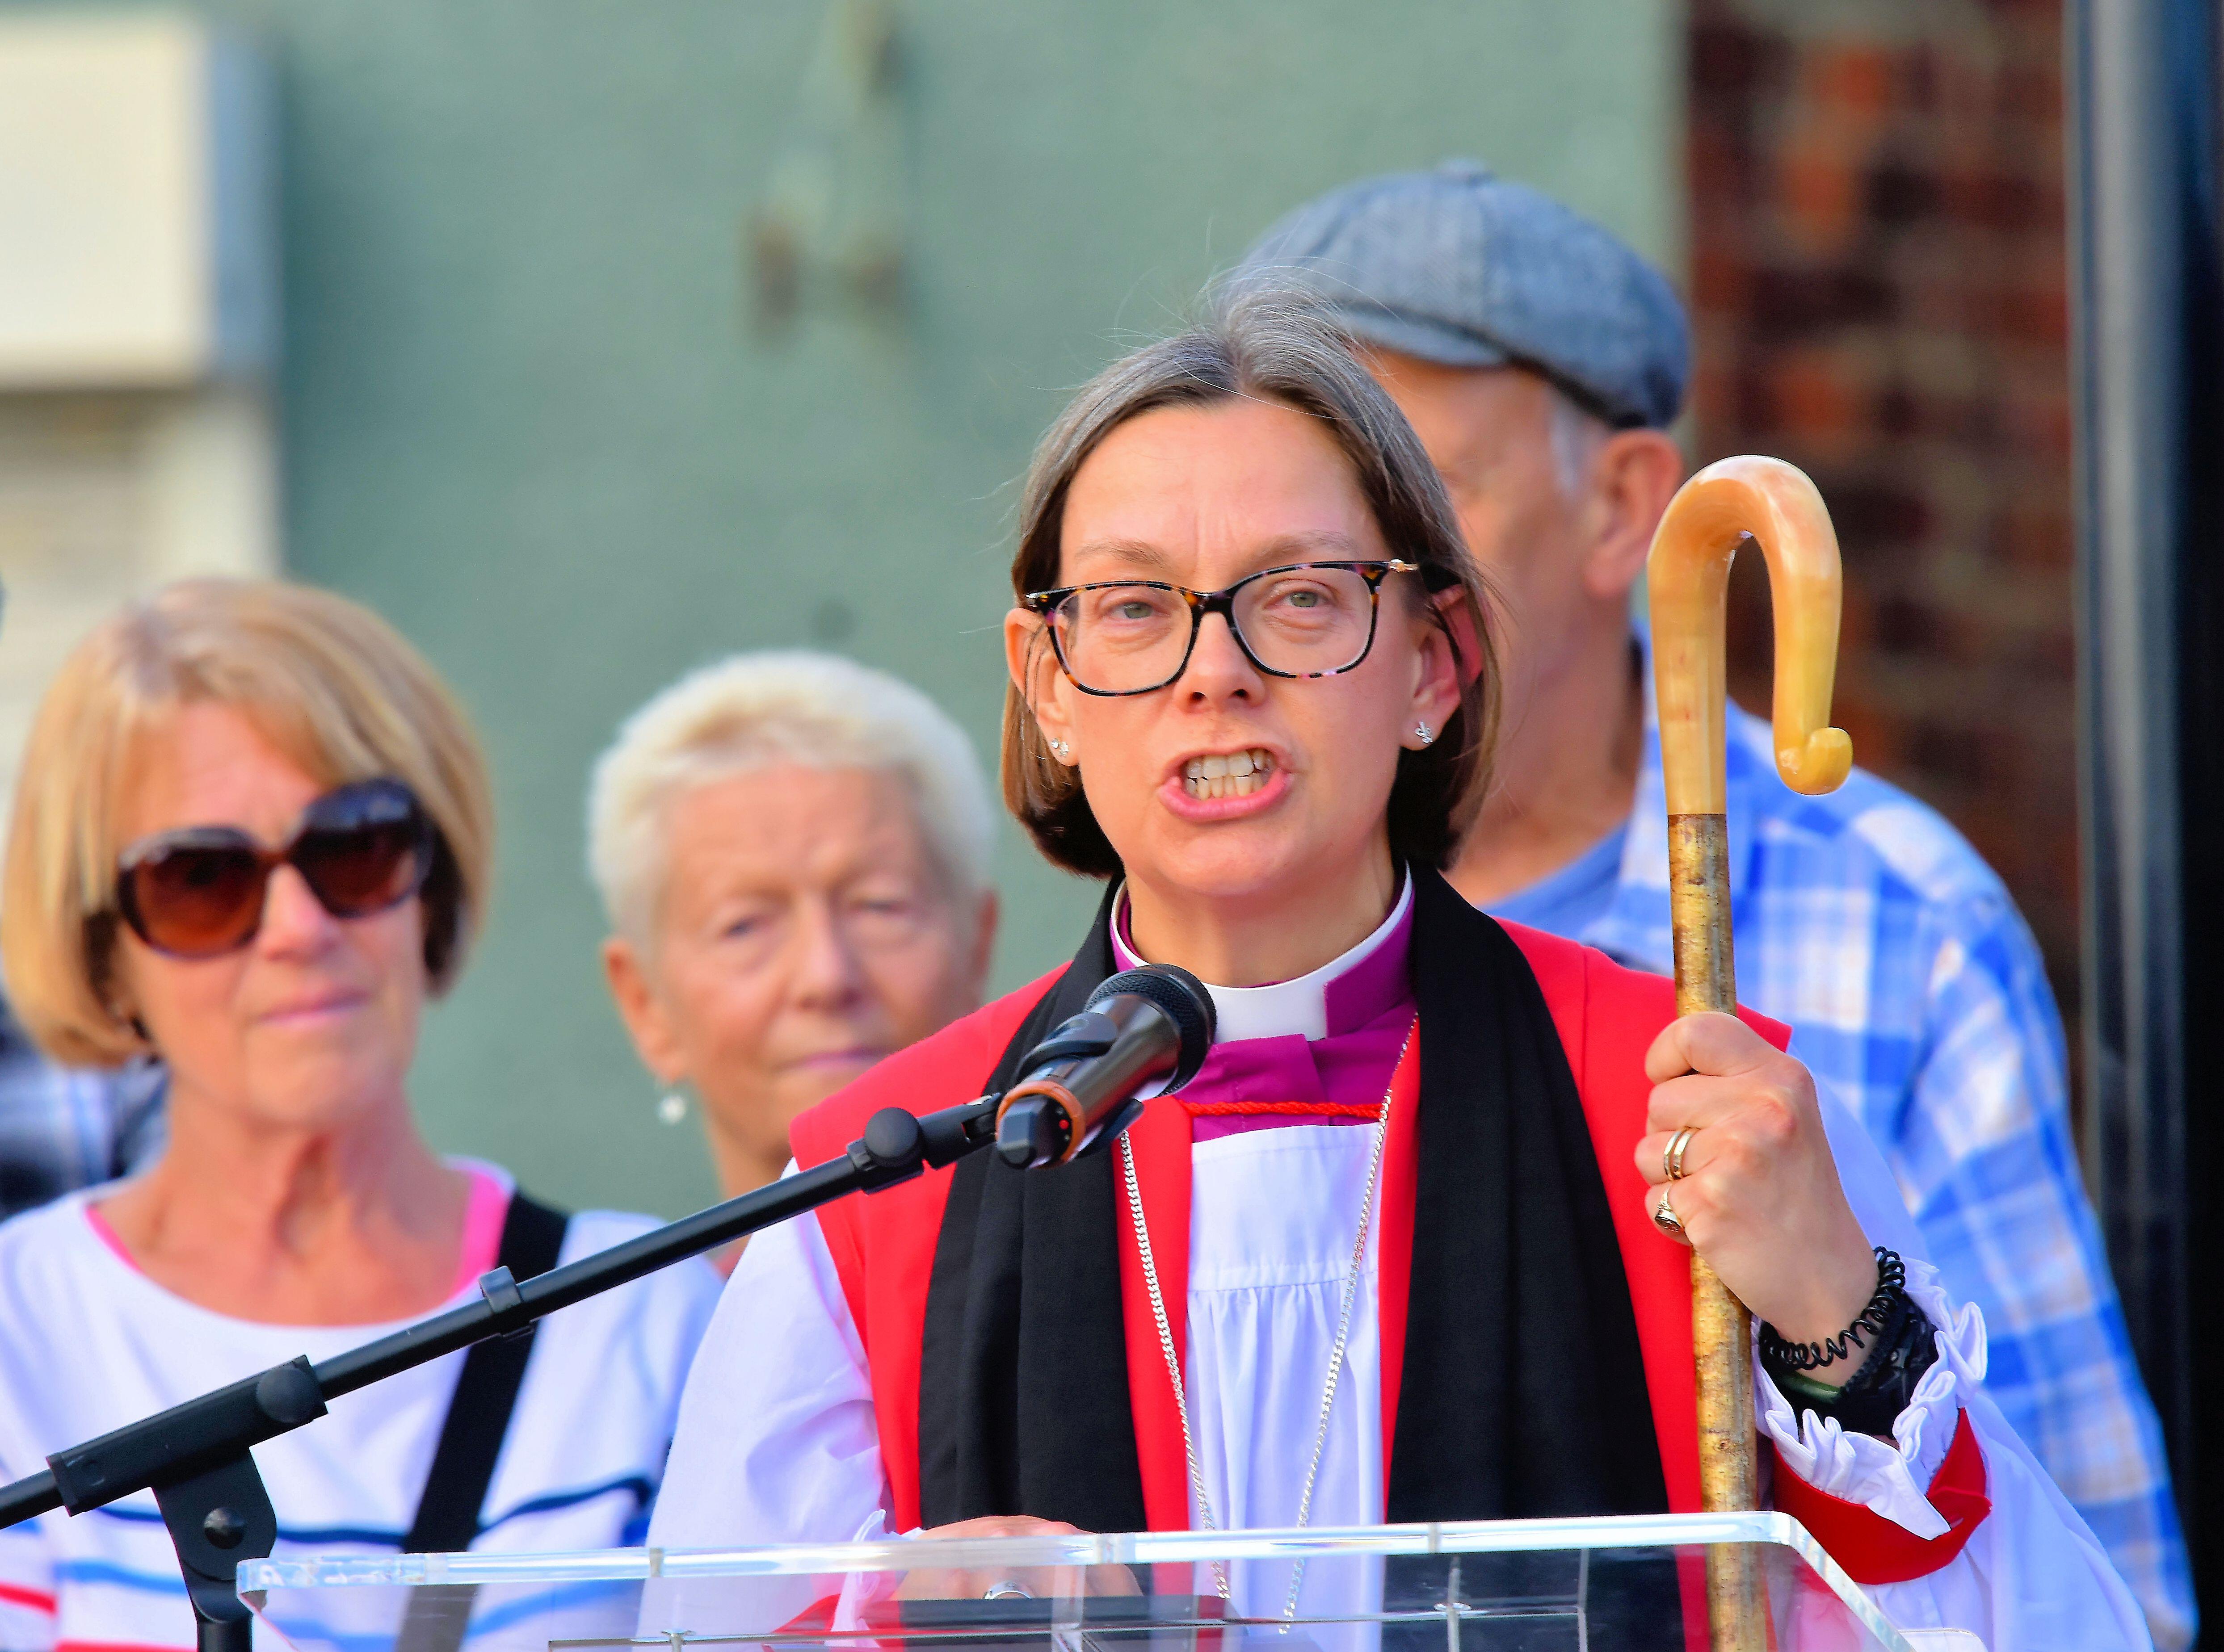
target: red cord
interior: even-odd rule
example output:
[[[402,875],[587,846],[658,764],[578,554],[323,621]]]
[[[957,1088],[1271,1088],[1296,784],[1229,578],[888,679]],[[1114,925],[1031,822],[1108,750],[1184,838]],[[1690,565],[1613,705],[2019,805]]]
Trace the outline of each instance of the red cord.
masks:
[[[1355,1103],[1236,1100],[1213,1102],[1182,1102],[1184,1108],[1191,1116],[1317,1115],[1373,1119],[1381,1112],[1379,1104]]]

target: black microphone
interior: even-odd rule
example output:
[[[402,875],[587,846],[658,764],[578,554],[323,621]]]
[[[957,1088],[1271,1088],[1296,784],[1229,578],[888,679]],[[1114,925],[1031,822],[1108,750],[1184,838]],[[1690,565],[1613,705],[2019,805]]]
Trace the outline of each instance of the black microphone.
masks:
[[[1021,1080],[1002,1096],[997,1116],[996,1151],[1013,1168],[1029,1169],[1065,1163],[1112,1139],[1141,1110],[1134,1092],[1157,1079],[1166,1079],[1160,1094],[1177,1091],[1196,1075],[1213,1044],[1216,1018],[1213,1000],[1203,983],[1178,967],[1154,964],[1115,974],[1091,993],[1084,1011],[1061,1024],[1023,1059]]]

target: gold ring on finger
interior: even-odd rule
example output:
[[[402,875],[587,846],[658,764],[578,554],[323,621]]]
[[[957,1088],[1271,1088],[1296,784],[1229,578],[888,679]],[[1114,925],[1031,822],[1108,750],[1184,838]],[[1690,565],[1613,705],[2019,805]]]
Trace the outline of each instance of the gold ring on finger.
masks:
[[[1682,1237],[1684,1230],[1682,1220],[1673,1209],[1667,1194],[1664,1191],[1663,1195],[1652,1215],[1655,1225],[1671,1237]]]
[[[1684,1156],[1691,1138],[1696,1134],[1698,1127],[1687,1126],[1677,1130],[1671,1138],[1664,1154],[1664,1179],[1671,1182],[1682,1179],[1688,1174],[1684,1165]]]

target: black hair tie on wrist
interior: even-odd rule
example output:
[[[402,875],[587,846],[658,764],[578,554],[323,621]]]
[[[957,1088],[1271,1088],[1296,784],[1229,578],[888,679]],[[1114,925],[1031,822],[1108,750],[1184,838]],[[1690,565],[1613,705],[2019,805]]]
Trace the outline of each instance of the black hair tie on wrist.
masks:
[[[1851,1358],[1852,1347],[1865,1347],[1889,1328],[1895,1309],[1905,1298],[1905,1271],[1902,1258],[1893,1251],[1880,1246],[1873,1249],[1878,1265],[1878,1283],[1868,1302],[1845,1331],[1823,1343],[1790,1344],[1771,1326],[1763,1323],[1760,1332],[1760,1349],[1763,1360],[1772,1365],[1797,1372],[1821,1369]]]
[[[1760,1327],[1758,1341],[1762,1366],[1788,1398],[1823,1417],[1834,1417],[1848,1431],[1886,1436],[1921,1379],[1938,1358],[1936,1330],[1906,1291],[1905,1263],[1896,1252],[1875,1246],[1880,1277],[1874,1294],[1846,1331],[1822,1343],[1791,1344],[1766,1323]],[[1851,1359],[1854,1347],[1867,1350],[1860,1367],[1846,1384],[1835,1389],[1802,1374]]]

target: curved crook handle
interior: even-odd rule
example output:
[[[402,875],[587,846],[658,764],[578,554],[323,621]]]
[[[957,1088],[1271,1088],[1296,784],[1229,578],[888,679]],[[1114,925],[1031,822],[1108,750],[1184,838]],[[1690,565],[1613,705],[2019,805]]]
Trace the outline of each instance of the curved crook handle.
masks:
[[[1722,459],[1690,477],[1672,499],[1656,533],[1646,564],[1667,810],[1672,815],[1721,814],[1725,810],[1726,586],[1734,552],[1747,533],[1758,543],[1767,565],[1774,615],[1773,732],[1779,772],[1788,786],[1804,794],[1829,793],[1842,783],[1851,766],[1851,741],[1829,722],[1841,609],[1841,565],[1835,533],[1820,495],[1804,473],[1779,459],[1749,456]]]

